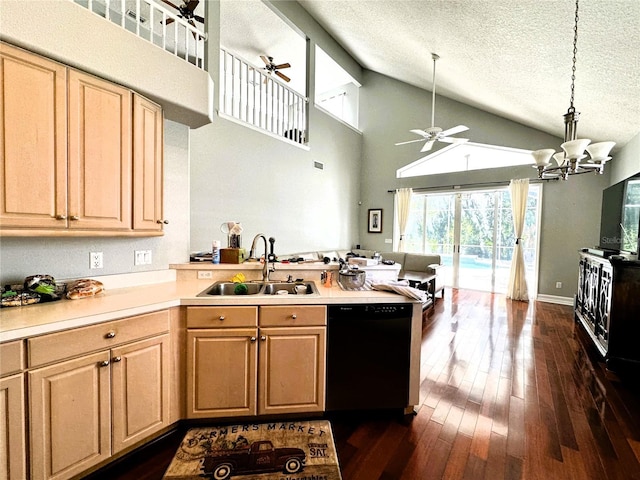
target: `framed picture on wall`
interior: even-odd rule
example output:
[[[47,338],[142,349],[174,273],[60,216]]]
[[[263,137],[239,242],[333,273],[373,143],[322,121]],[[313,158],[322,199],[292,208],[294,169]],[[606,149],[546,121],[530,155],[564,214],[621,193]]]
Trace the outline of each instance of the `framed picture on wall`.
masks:
[[[368,233],[382,233],[382,215],[383,209],[368,209]]]

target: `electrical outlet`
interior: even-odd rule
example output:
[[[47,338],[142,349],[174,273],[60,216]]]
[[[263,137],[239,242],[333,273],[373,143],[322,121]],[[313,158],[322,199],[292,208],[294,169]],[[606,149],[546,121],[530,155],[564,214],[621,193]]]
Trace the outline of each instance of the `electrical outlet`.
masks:
[[[212,271],[198,271],[197,276],[198,279],[212,279]]]
[[[144,264],[147,265],[151,265],[152,263],[152,252],[151,250],[148,250],[144,251]]]
[[[556,286],[555,284],[556,289],[558,289],[562,288],[562,282],[556,282]]]
[[[93,269],[99,269],[103,268],[103,252],[90,252],[90,268]]]
[[[388,238],[386,239],[385,240],[385,244],[392,244],[393,242],[393,240]]]

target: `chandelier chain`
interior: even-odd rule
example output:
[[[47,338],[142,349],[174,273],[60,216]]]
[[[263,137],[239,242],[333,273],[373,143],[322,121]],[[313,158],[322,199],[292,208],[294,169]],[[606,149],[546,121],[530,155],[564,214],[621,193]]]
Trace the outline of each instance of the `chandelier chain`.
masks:
[[[574,104],[575,82],[576,63],[577,53],[578,27],[579,15],[578,17],[579,9],[579,0],[576,0],[574,29],[573,50],[572,66],[571,85],[570,110],[575,110],[573,104]]]

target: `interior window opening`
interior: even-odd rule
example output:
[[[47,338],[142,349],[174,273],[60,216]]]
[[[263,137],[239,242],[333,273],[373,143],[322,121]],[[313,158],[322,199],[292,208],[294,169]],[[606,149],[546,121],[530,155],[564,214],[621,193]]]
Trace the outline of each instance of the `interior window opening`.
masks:
[[[324,51],[316,45],[315,50],[315,105],[340,120],[357,129],[358,127],[359,93],[360,84]]]

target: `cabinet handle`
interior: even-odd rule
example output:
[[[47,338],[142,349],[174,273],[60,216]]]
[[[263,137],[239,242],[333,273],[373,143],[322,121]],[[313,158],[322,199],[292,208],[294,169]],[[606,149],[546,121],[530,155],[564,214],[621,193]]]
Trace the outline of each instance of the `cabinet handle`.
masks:
[[[67,216],[63,214],[59,214],[54,217],[58,220],[66,220]]]
[[[105,336],[105,338],[110,339],[115,337],[116,335],[117,334],[113,331],[108,332]]]
[[[225,320],[225,316],[223,315],[222,314],[219,318],[220,321],[224,321]]]
[[[157,220],[156,223],[159,224],[169,224],[168,220]]]
[[[110,363],[109,360],[106,360],[99,363],[100,368],[101,367],[105,367],[109,366]]]
[[[251,336],[253,337],[250,337],[250,340],[252,343],[256,341],[256,337],[255,336]]]
[[[266,339],[267,337],[263,335],[260,337],[261,341],[266,341]]]
[[[297,318],[297,316],[294,312],[294,314],[292,314],[291,318],[294,320],[298,319]]]
[[[70,220],[74,221],[78,221],[79,220],[79,216],[75,215],[71,215],[73,216],[70,216]]]
[[[121,360],[121,356],[116,356],[111,359],[111,362],[116,363],[116,362],[120,362]]]

